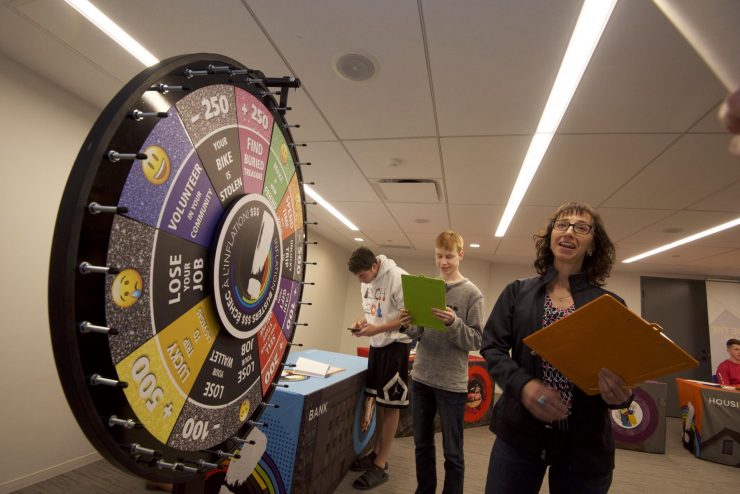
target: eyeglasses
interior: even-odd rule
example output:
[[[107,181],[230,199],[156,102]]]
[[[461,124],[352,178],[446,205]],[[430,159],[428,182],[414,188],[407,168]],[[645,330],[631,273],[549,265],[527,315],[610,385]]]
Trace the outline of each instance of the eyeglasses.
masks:
[[[553,229],[560,231],[567,231],[570,226],[572,226],[575,233],[582,235],[586,235],[592,231],[593,226],[581,221],[574,223],[568,222],[570,221],[564,219],[560,219],[553,222]]]

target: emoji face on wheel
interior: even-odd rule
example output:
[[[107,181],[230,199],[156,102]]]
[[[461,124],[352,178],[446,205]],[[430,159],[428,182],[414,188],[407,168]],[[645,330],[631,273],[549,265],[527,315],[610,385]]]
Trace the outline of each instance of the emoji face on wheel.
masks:
[[[118,306],[124,308],[130,307],[140,299],[142,295],[143,285],[143,281],[139,272],[132,268],[128,268],[121,271],[115,278],[111,286],[111,296],[114,303]]]
[[[289,152],[288,147],[285,143],[281,143],[279,149],[279,158],[280,162],[284,165],[288,163],[288,160],[290,156]]]
[[[141,161],[142,170],[146,179],[154,185],[160,185],[166,182],[170,175],[171,167],[170,158],[163,148],[159,146],[153,145],[147,147],[143,152],[147,155],[146,159]]]
[[[239,418],[241,422],[244,422],[247,418],[251,409],[251,403],[248,399],[243,401],[240,405],[239,412]]]

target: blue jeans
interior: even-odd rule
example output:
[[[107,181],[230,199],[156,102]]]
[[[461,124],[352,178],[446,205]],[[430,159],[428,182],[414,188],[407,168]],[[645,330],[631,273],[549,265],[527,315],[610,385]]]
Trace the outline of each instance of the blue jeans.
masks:
[[[524,494],[536,494],[540,490],[548,464],[542,459],[525,454],[497,437],[491,453],[485,490],[485,494],[506,494],[514,492]],[[554,494],[607,494],[612,481],[612,471],[601,473],[572,472],[566,463],[556,463],[549,465],[549,493]]]
[[[436,474],[435,432],[434,428],[435,414],[439,411],[442,433],[445,473],[443,494],[462,494],[464,477],[463,427],[467,394],[463,392],[457,393],[439,389],[414,381],[412,405],[417,483],[416,494],[435,493],[437,483]]]

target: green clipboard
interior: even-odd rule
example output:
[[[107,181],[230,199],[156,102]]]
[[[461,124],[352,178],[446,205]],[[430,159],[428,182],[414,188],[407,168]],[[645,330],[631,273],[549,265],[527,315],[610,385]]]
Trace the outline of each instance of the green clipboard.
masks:
[[[446,327],[443,322],[435,318],[430,311],[432,307],[443,309],[446,307],[445,282],[440,279],[409,275],[402,275],[402,287],[404,299],[404,305],[406,309],[412,316],[412,324],[442,331],[446,331]]]

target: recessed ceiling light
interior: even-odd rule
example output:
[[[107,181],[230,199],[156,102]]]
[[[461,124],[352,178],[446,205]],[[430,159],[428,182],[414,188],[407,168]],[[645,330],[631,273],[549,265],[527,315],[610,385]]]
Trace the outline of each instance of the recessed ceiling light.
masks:
[[[472,248],[479,248],[480,246],[481,245],[476,243],[472,243],[468,245]]]
[[[369,56],[357,53],[349,53],[339,57],[335,64],[335,68],[340,75],[345,78],[352,81],[357,82],[365,81],[370,79],[377,73],[377,63]]]
[[[358,242],[363,242],[364,240],[363,238],[355,237],[354,240]]]

